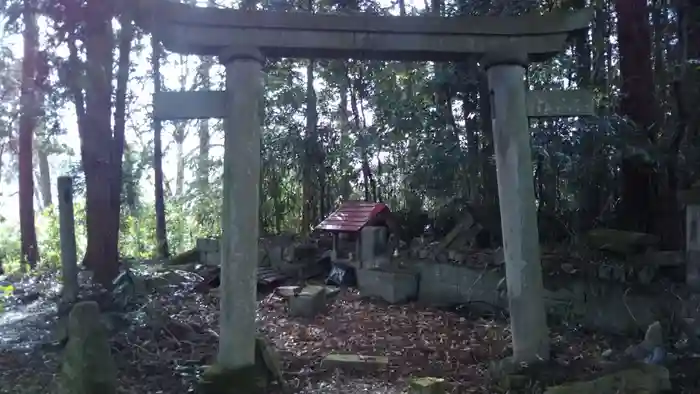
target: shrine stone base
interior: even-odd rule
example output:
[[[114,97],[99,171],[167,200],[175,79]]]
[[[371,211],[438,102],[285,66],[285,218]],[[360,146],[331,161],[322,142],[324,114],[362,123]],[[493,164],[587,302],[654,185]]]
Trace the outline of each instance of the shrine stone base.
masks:
[[[668,298],[644,289],[631,290],[629,285],[601,280],[589,280],[582,278],[572,278],[545,279],[545,302],[549,317],[580,324],[589,328],[618,334],[637,333],[659,318],[658,311],[668,310]],[[493,267],[479,268],[428,261],[415,264],[420,276],[418,300],[423,303],[439,306],[462,304],[473,304],[476,309],[481,309],[485,306],[490,306],[497,310],[507,311],[508,304],[504,286],[501,282],[503,275],[502,271]],[[690,302],[681,305],[680,314],[684,317],[690,317]]]
[[[357,277],[358,287],[362,296],[377,297],[391,303],[400,303],[412,300],[417,296],[418,290],[418,273],[409,270],[394,268],[373,268],[371,269],[361,269],[357,270]]]

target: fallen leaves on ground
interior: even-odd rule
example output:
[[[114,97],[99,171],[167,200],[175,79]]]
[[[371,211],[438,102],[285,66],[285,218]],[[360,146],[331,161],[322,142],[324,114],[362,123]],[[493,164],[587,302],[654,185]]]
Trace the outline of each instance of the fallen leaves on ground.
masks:
[[[263,296],[259,302],[258,317],[261,330],[279,351],[289,383],[298,393],[400,393],[404,388],[410,376],[441,376],[463,393],[492,393],[493,387],[487,372],[489,362],[507,356],[510,346],[510,334],[506,323],[413,304],[394,305],[363,299],[353,290],[342,291],[331,303],[327,311],[312,320],[289,318],[284,300],[273,295]],[[192,390],[202,366],[215,361],[218,338],[218,298],[209,294],[192,293],[193,284],[183,282],[168,285],[143,298],[137,307],[120,317],[131,323],[127,328],[112,334],[112,347],[119,373],[120,393],[185,393]],[[60,357],[57,348],[36,346],[30,351],[16,348],[0,351],[0,393],[11,388],[13,393],[47,391],[58,369]],[[595,370],[595,361],[603,350],[614,347],[607,338],[585,335],[572,329],[553,330],[554,365],[570,377]],[[388,355],[390,363],[387,371],[360,376],[318,369],[321,359],[331,352],[370,355]],[[116,313],[105,313],[107,319]]]

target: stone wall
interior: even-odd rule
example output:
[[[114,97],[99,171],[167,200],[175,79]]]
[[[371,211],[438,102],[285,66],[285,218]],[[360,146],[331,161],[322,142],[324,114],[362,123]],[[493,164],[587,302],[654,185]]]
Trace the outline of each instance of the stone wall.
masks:
[[[620,333],[636,332],[643,330],[657,318],[656,312],[667,307],[664,303],[665,298],[654,294],[631,290],[623,284],[598,280],[591,281],[581,278],[571,277],[569,278],[545,279],[545,298],[548,311],[552,314],[568,321],[579,322],[585,326],[611,332]],[[420,280],[418,297],[420,301],[439,305],[483,302],[507,309],[507,300],[504,285],[499,290],[499,283],[504,275],[502,267],[489,267],[479,268],[427,261],[417,263]]]
[[[321,256],[319,249],[314,243],[306,243],[298,241],[293,235],[279,235],[265,237],[259,240],[258,267],[268,267],[285,274],[305,277],[315,273],[318,269],[316,264]],[[199,263],[212,266],[217,266],[221,264],[219,239],[210,239],[202,238],[197,240],[195,249]]]

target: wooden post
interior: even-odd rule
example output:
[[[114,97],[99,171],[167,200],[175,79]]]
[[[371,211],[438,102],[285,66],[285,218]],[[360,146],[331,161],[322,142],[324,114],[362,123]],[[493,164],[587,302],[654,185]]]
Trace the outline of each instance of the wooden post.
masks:
[[[514,51],[487,55],[486,67],[492,103],[493,128],[504,252],[513,348],[513,362],[532,362],[549,358],[549,342],[543,295],[543,285],[537,223],[526,94],[524,79],[527,65],[527,54]]]
[[[227,110],[229,115],[224,118],[225,139],[221,252],[221,268],[220,339],[218,360],[222,367],[232,369],[253,365],[255,361],[256,307],[256,274],[258,259],[259,209],[259,188],[261,165],[260,151],[261,127],[259,116],[259,107],[262,96],[262,56],[257,49],[233,48],[221,55],[220,60],[226,67]]]
[[[69,176],[60,176],[57,180],[58,198],[60,243],[61,251],[62,275],[63,286],[62,291],[62,300],[67,303],[72,303],[77,299],[78,291],[78,281],[77,252],[75,236],[74,208],[73,203],[73,179]]]

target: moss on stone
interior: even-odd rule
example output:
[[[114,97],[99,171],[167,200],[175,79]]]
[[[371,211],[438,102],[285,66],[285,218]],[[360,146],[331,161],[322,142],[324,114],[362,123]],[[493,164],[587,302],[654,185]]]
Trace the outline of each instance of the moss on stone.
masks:
[[[202,394],[262,394],[267,393],[271,383],[275,380],[286,392],[287,386],[283,376],[279,357],[272,345],[267,342],[262,336],[257,336],[255,346],[255,365],[232,369],[226,368],[218,364],[211,365],[206,368],[201,377],[198,392]]]
[[[267,391],[268,381],[265,371],[260,369],[258,365],[254,365],[233,369],[224,368],[217,364],[207,367],[201,377],[198,393],[203,394],[263,394]]]
[[[446,393],[447,389],[444,379],[440,378],[430,377],[423,377],[419,378],[412,378],[409,384],[409,394],[442,394]]]
[[[64,358],[59,377],[59,394],[112,394],[117,392],[117,370],[111,353],[108,334],[101,321],[99,307],[95,301],[77,303],[70,313],[67,325],[68,339],[64,353]]]

